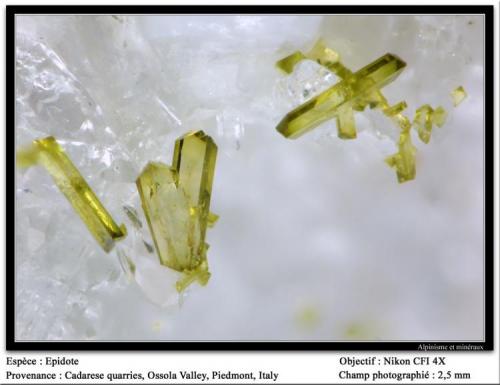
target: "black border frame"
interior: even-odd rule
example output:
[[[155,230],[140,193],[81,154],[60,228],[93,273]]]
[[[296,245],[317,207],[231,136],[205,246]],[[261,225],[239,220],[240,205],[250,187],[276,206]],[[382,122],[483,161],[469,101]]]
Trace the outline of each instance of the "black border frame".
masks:
[[[385,5],[298,5],[294,6],[282,5],[154,5],[150,6],[122,5],[82,6],[36,5],[14,5],[6,7],[6,186],[6,350],[11,351],[100,351],[104,350],[125,351],[269,351],[421,351],[418,345],[442,346],[447,350],[429,350],[436,353],[448,352],[450,348],[462,345],[472,345],[476,350],[460,350],[466,352],[493,350],[494,292],[494,110],[494,5],[436,5],[432,6],[404,5],[389,6]],[[15,117],[15,15],[40,14],[155,14],[159,13],[168,14],[361,14],[482,14],[485,18],[485,61],[484,65],[485,109],[484,123],[485,137],[485,197],[485,305],[484,324],[485,340],[481,342],[459,341],[433,341],[429,342],[423,341],[364,341],[360,342],[336,341],[315,342],[311,341],[127,341],[120,342],[110,341],[54,341],[15,341],[15,233],[14,225],[15,211]]]

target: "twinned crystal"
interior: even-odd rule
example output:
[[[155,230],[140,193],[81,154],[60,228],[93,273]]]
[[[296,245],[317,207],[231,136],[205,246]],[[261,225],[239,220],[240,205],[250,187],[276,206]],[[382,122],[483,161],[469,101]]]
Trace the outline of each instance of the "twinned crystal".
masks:
[[[18,151],[16,162],[19,167],[24,168],[39,164],[44,167],[52,177],[59,190],[63,193],[85,224],[93,236],[103,249],[108,252],[112,249],[116,241],[126,236],[127,232],[123,224],[118,226],[67,155],[64,150],[58,143],[54,137],[49,137],[36,140],[28,147]]]
[[[296,64],[303,60],[307,58],[304,54],[299,51],[296,52],[278,61],[276,64],[277,67],[287,74],[288,74],[292,73],[294,68]]]
[[[198,281],[201,285],[205,285],[210,277],[206,255],[208,245],[205,240],[207,226],[212,227],[218,218],[215,214],[210,213],[210,202],[217,152],[217,147],[212,138],[201,131],[187,133],[176,140],[173,159],[171,167],[160,162],[150,162],[141,173],[136,182],[141,197],[142,205],[154,242],[161,264],[185,274],[177,284],[178,291],[182,291],[194,281]]]
[[[319,40],[307,54],[298,51],[278,61],[275,65],[285,73],[290,74],[298,62],[306,59],[315,61],[337,75],[341,80],[323,92],[289,112],[280,122],[275,129],[287,138],[297,138],[326,121],[335,117],[337,123],[338,137],[342,139],[353,139],[357,137],[354,114],[355,111],[363,111],[367,106],[382,111],[400,130],[400,135],[398,143],[398,152],[386,158],[386,163],[396,170],[398,181],[402,183],[414,179],[416,175],[416,149],[412,143],[411,130],[412,124],[409,118],[401,113],[407,108],[407,103],[402,101],[391,106],[379,89],[396,79],[405,68],[406,63],[396,56],[388,53],[354,73],[341,63],[339,54],[324,44],[323,40]],[[441,107],[434,109],[428,105],[424,105],[417,110],[413,123],[421,140],[425,143],[429,143],[433,125],[440,127],[446,122],[447,112]],[[465,96],[465,91],[460,86],[452,94],[456,106]]]

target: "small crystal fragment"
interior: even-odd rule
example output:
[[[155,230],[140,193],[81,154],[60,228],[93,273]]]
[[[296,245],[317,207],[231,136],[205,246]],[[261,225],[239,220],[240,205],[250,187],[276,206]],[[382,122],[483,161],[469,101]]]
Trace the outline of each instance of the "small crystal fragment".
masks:
[[[417,109],[414,121],[414,125],[416,126],[419,137],[425,144],[429,142],[432,130],[432,118],[433,110],[430,105],[427,104],[422,106]]]
[[[320,322],[321,318],[319,310],[316,306],[308,305],[310,306],[305,306],[298,311],[295,318],[298,327],[302,329],[308,330],[312,330],[316,328]]]
[[[451,95],[453,100],[453,103],[455,107],[457,106],[466,98],[467,94],[465,90],[462,86],[460,86],[458,87],[452,91]]]
[[[394,80],[399,75],[406,65],[402,60],[391,54],[386,54],[328,89],[305,103],[299,106],[287,114],[277,126],[277,130],[283,135],[288,138],[296,138],[300,136],[328,120],[339,115],[339,109],[342,105],[343,118],[340,120],[350,121],[345,109],[352,109],[355,104],[363,100],[374,91],[376,91]],[[352,137],[351,127],[348,125],[347,133],[349,132],[346,137]],[[339,131],[339,136],[344,136],[345,132]]]
[[[316,61],[320,64],[328,68],[330,68],[335,64],[340,62],[340,56],[337,52],[326,46],[326,45],[323,39],[319,39],[315,44],[311,50],[307,55],[307,58]]]
[[[447,117],[447,113],[444,109],[444,108],[440,106],[434,110],[432,117],[432,122],[439,127],[442,127],[446,121]]]
[[[394,124],[400,128],[402,132],[409,130],[410,130],[411,126],[411,122],[410,121],[407,117],[402,114],[397,114],[393,116],[392,115],[391,119],[394,123]]]
[[[44,167],[51,176],[59,189],[65,196],[83,221],[93,236],[103,249],[104,251],[108,252],[113,248],[115,241],[125,237],[127,233],[126,229],[124,225],[118,226],[91,189],[85,180],[71,161],[63,149],[57,142],[54,137],[48,137],[43,139],[35,140],[32,145],[25,149],[20,150],[17,155],[17,165],[20,167],[29,167],[38,164]]]
[[[205,242],[206,227],[214,224],[218,216],[210,213],[210,201],[217,151],[217,147],[211,138],[202,131],[188,133],[176,140],[175,146],[172,167],[156,162],[150,162],[138,178],[136,182],[140,195],[144,212],[148,223],[161,264],[184,273],[183,277],[177,284],[178,291],[182,291],[193,282],[198,281],[202,286],[208,282],[210,275],[206,258],[206,253],[208,246]]]
[[[296,64],[306,58],[300,51],[298,51],[280,60],[276,63],[277,68],[281,70],[285,73],[288,74],[292,73],[294,68]]]
[[[220,217],[216,214],[210,212],[207,219],[207,225],[209,228],[213,228],[218,220],[219,218]]]

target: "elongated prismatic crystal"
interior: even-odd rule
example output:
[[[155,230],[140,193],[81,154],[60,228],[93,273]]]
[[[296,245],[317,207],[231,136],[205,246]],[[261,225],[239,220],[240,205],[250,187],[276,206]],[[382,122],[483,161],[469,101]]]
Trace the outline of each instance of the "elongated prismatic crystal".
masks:
[[[125,226],[123,224],[118,226],[74,165],[63,149],[57,142],[54,137],[48,137],[43,139],[35,140],[32,145],[27,148],[20,150],[17,155],[17,165],[23,168],[32,166],[37,164],[42,166],[46,169],[53,179],[58,188],[62,192],[86,225],[90,232],[103,249],[108,252],[113,248],[115,241],[125,237],[127,233]]]
[[[208,246],[205,242],[205,238],[207,226],[211,227],[217,219],[216,215],[210,213],[210,200],[217,153],[217,147],[211,137],[207,135],[202,131],[188,133],[178,139],[175,144],[174,155],[171,167],[160,162],[151,162],[146,166],[136,182],[141,198],[142,204],[161,264],[185,274],[177,284],[177,289],[181,291],[193,282],[197,281],[204,286],[208,282],[210,275],[206,255]]]

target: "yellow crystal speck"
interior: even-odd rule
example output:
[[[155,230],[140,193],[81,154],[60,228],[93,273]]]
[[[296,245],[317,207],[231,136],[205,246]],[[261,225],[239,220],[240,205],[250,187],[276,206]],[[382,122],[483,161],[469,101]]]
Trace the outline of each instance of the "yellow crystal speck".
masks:
[[[337,119],[338,137],[342,139],[355,139],[357,136],[355,124],[354,113],[353,109],[349,105],[345,105],[338,108]]]
[[[416,149],[412,144],[410,128],[401,132],[398,144],[398,152],[395,154],[386,158],[386,163],[391,167],[395,169],[397,174],[398,182],[401,183],[414,179],[416,174],[415,157]]]
[[[298,62],[302,61],[306,57],[299,51],[296,52],[280,60],[276,63],[276,67],[285,73],[288,74],[292,73],[295,66]]]
[[[390,117],[399,114],[407,108],[407,104],[405,101],[401,101],[393,106],[388,107],[383,109],[383,112],[385,115]]]
[[[420,139],[425,143],[429,143],[431,136],[433,125],[437,125],[439,127],[443,126],[447,118],[447,114],[443,107],[440,106],[434,110],[430,105],[427,104],[417,108],[414,120],[414,125],[416,128]]]
[[[113,247],[116,241],[126,236],[127,232],[124,225],[118,226],[87,183],[83,177],[54,137],[47,137],[47,138],[35,140],[32,145],[17,152],[17,165],[20,167],[29,167],[38,164],[44,167],[51,176],[59,189],[65,196],[104,251],[109,252]]]
[[[414,124],[416,126],[419,137],[425,144],[429,142],[432,130],[432,118],[433,110],[430,105],[426,104],[418,108],[415,115]]]
[[[295,320],[297,325],[300,329],[309,330],[313,330],[319,326],[321,318],[319,309],[315,306],[309,305],[303,307],[299,309],[295,316]]]
[[[436,126],[441,127],[445,124],[447,117],[447,113],[444,109],[444,108],[440,106],[434,110],[432,117],[433,124],[438,125]]]

